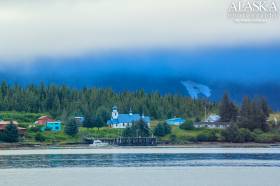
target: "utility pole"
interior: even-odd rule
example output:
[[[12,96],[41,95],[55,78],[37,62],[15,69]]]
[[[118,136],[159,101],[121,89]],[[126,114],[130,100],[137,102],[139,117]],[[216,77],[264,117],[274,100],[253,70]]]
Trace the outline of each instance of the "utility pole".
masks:
[[[205,122],[207,118],[207,109],[205,105]]]

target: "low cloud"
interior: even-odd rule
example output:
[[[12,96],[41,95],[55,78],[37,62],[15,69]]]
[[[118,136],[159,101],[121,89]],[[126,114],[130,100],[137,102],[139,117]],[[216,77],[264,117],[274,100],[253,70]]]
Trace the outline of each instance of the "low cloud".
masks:
[[[52,0],[48,1],[34,0],[19,1],[10,2],[0,1],[0,61],[18,61],[29,62],[39,57],[60,57],[77,56],[95,52],[100,52],[110,50],[152,49],[179,48],[195,49],[202,47],[246,45],[258,45],[280,41],[280,36],[279,32],[280,24],[279,20],[271,21],[261,24],[252,23],[242,24],[235,23],[231,20],[227,18],[226,14],[231,1],[225,0],[206,1],[202,0],[119,0],[98,0],[94,1],[86,0],[77,1],[71,0]]]

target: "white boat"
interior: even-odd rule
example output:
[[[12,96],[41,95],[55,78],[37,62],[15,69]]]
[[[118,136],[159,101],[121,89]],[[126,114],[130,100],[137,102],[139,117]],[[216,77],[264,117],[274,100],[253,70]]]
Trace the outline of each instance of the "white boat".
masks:
[[[110,144],[100,141],[102,140],[94,140],[92,144],[89,145],[92,147],[102,147],[107,146]]]

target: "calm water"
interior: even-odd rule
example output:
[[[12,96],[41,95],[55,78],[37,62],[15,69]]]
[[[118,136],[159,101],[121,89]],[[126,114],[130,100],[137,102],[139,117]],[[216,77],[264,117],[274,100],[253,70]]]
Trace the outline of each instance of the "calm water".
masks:
[[[260,153],[262,154],[254,153],[189,153],[167,154],[136,154],[131,153],[127,154],[50,154],[28,155],[0,155],[0,169],[13,168],[48,168],[71,167],[205,167],[211,167],[215,166],[222,167],[280,167],[280,154],[276,153]]]

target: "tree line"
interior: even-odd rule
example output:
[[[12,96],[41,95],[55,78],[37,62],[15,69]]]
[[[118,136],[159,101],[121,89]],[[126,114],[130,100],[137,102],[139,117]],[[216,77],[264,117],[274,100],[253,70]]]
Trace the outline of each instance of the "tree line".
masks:
[[[206,106],[208,110],[213,110],[217,109],[217,104],[203,99],[195,100],[183,95],[163,95],[157,92],[145,93],[144,90],[116,92],[108,88],[84,88],[80,89],[74,88],[64,85],[47,85],[43,83],[38,85],[32,84],[27,86],[23,86],[16,84],[10,85],[5,81],[3,81],[0,86],[0,111],[7,111],[31,112],[38,113],[47,113],[56,118],[63,120],[72,115],[77,115],[94,116],[98,123],[106,123],[105,118],[110,116],[112,106],[117,105],[120,113],[128,113],[130,108],[132,108],[133,112],[148,115],[155,119],[165,119],[176,116],[181,117],[190,118],[203,116],[203,111]],[[94,123],[91,121],[86,121],[86,123]]]
[[[265,99],[262,97],[257,97],[251,100],[249,97],[245,96],[240,107],[237,107],[230,99],[227,92],[223,97],[220,103],[219,108],[219,113],[221,117],[221,121],[226,122],[230,122],[230,126],[226,130],[222,131],[222,135],[225,141],[232,142],[246,142],[255,141],[257,142],[262,141],[266,141],[267,136],[260,135],[264,132],[269,132],[270,128],[268,121],[269,113],[270,115],[271,110]],[[270,141],[277,140],[279,139],[274,139]]]
[[[250,98],[246,96],[244,97],[241,105],[240,108],[235,105],[230,99],[227,93],[225,93],[219,105],[219,112],[221,119],[221,121],[225,122],[229,122],[233,124],[235,124],[240,128],[245,128],[250,130],[259,129],[265,132],[269,130],[269,126],[267,121],[271,110],[268,104],[265,99],[266,98],[261,97],[257,97],[251,100]]]

